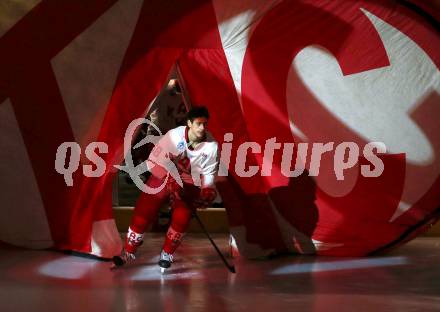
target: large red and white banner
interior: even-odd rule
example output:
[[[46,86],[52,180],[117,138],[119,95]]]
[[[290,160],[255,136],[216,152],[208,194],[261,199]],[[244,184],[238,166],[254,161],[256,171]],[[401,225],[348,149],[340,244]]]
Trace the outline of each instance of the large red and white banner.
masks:
[[[440,114],[440,40],[436,2],[378,1],[249,1],[216,0],[210,1],[155,1],[102,0],[91,3],[48,1],[12,2],[10,11],[0,13],[0,194],[2,210],[0,221],[0,240],[24,247],[69,249],[108,258],[120,252],[121,244],[112,215],[112,182],[116,173],[115,165],[122,163],[125,130],[133,120],[142,116],[165,83],[172,67],[177,64],[192,104],[206,104],[211,114],[209,129],[219,142],[220,150],[231,154],[220,164],[227,176],[219,177],[217,185],[227,209],[233,248],[246,257],[257,257],[279,252],[315,253],[329,255],[364,255],[394,246],[413,237],[439,217],[440,197],[440,124],[437,119]],[[78,167],[72,177],[70,186],[54,167],[57,151],[64,142],[77,142],[81,153]],[[103,158],[104,173],[94,176],[97,164],[89,161],[94,152]],[[105,142],[106,150],[93,149],[93,142]]]

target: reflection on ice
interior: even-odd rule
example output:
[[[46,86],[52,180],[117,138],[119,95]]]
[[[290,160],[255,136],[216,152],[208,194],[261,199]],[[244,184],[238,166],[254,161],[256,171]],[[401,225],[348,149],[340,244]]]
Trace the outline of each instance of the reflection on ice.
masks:
[[[70,256],[66,256],[61,258],[50,261],[41,266],[38,270],[39,273],[48,276],[58,278],[75,280],[73,279],[80,279],[84,277],[93,270],[93,269],[98,263],[96,260]]]
[[[156,265],[152,265],[143,267],[138,270],[129,278],[133,281],[137,281],[170,280],[197,279],[201,279],[202,275],[200,271],[190,270],[192,269],[185,270],[181,268],[177,269],[169,268],[163,275],[160,271],[160,268]]]
[[[274,270],[269,274],[273,275],[278,275],[299,273],[312,272],[335,271],[339,270],[343,270],[358,269],[374,267],[392,266],[409,264],[406,257],[383,257],[379,258],[370,258],[354,260],[346,260],[336,261],[322,262],[312,263],[294,264],[288,265],[278,268]]]

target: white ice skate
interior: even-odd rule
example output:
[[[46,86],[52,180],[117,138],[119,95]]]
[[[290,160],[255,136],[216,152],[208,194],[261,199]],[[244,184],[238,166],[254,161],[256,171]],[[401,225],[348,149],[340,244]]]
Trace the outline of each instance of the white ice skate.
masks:
[[[165,251],[162,250],[160,256],[160,258],[158,264],[160,268],[162,274],[165,273],[166,269],[170,268],[173,261],[173,255],[165,252]]]

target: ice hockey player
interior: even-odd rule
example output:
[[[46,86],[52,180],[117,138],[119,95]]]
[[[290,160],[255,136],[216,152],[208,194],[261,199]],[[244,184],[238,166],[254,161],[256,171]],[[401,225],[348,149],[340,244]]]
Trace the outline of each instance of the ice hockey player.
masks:
[[[134,261],[137,249],[143,243],[144,233],[147,228],[157,217],[159,209],[166,201],[170,201],[172,212],[171,220],[160,255],[159,263],[162,273],[172,265],[174,252],[180,244],[190,222],[194,209],[208,207],[216,197],[216,191],[214,185],[214,180],[218,167],[218,144],[207,130],[209,115],[207,108],[202,106],[196,106],[187,113],[187,125],[172,129],[162,136],[153,149],[147,161],[147,165],[151,175],[145,184],[156,193],[142,193],[136,204],[121,255],[114,257],[113,262],[117,266]],[[178,171],[177,177],[172,175],[165,164],[170,161]]]

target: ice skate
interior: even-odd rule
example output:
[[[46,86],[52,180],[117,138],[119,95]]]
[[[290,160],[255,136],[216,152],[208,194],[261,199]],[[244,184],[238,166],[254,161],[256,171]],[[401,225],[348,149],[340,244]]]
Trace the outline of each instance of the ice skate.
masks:
[[[133,263],[136,258],[134,254],[123,250],[119,256],[114,256],[112,259],[113,264],[112,265],[110,269],[112,270],[120,267],[130,263]]]
[[[162,274],[165,273],[166,269],[170,268],[173,261],[173,255],[165,252],[165,251],[162,250],[160,256],[160,258],[158,264],[160,268]]]

